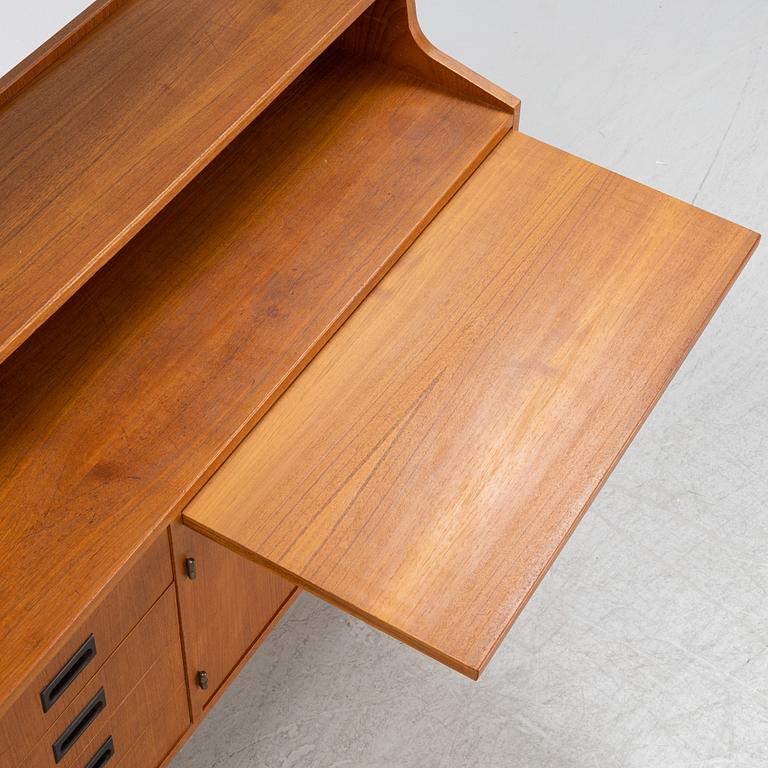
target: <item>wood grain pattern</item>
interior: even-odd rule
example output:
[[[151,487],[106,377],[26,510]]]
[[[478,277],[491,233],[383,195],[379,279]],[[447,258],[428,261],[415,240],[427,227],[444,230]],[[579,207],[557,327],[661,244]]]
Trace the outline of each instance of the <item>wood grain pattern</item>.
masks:
[[[477,677],[687,353],[758,240],[758,235],[515,132],[506,138],[182,513],[186,523],[273,567],[311,590],[470,676]]]
[[[320,3],[292,0],[265,3],[240,0],[223,4],[199,0],[132,0],[114,9],[89,33],[0,108],[0,318],[0,358],[1,362],[185,185],[369,5],[370,0],[330,0]]]
[[[110,734],[114,737],[116,745],[126,747],[151,726],[156,716],[167,707],[173,710],[173,698],[184,678],[175,590],[170,586],[149,612],[121,644],[101,670],[94,676],[49,729],[23,764],[32,768],[79,768]],[[57,765],[51,745],[103,686],[107,705]],[[180,735],[177,731],[170,734],[174,740]]]
[[[492,105],[513,115],[514,127],[518,126],[521,103],[519,99],[433,46],[425,36],[418,22],[415,0],[378,0],[341,36],[340,41],[347,49],[371,59],[406,68],[413,73],[464,97]]]
[[[73,627],[54,655],[36,675],[31,683],[0,720],[0,766],[20,764],[45,732],[58,719],[88,682],[99,670],[130,631],[151,607],[173,580],[168,536],[164,532],[148,548],[87,619]],[[91,634],[95,637],[96,655],[45,714],[42,710],[40,693]]]
[[[17,688],[0,687],[0,713],[46,659],[68,627],[97,599],[139,548],[173,517],[411,242],[510,126],[509,115],[463,99],[382,64],[366,62],[334,48],[314,66],[0,368],[0,679],[15,681]]]
[[[185,651],[185,663],[193,714],[196,719],[224,682],[292,594],[296,587],[285,579],[180,524],[171,526],[177,589]],[[185,559],[193,556],[197,565],[197,578],[191,581],[186,574]],[[195,676],[200,669],[207,671],[209,683],[207,690],[200,689]]]

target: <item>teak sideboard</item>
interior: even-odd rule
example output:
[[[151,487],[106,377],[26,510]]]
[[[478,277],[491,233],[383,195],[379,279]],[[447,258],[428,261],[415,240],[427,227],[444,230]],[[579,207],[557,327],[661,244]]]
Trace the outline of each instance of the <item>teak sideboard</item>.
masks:
[[[230,0],[99,0],[0,81],[0,767],[153,768],[166,764],[303,588],[472,678],[479,675],[757,245],[759,235],[519,133],[520,101],[431,47],[418,28],[413,0]]]

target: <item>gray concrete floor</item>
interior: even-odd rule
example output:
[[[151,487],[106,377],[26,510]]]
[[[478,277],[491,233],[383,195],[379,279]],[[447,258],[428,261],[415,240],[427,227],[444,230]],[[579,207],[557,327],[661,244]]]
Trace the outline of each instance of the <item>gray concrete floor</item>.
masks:
[[[768,253],[760,248],[478,684],[474,683],[311,597],[303,596],[176,758],[171,768],[491,767],[766,767],[768,758]],[[514,2],[499,0],[420,0],[421,23],[436,44],[523,98],[522,130],[541,139],[768,234],[768,3],[764,0]]]

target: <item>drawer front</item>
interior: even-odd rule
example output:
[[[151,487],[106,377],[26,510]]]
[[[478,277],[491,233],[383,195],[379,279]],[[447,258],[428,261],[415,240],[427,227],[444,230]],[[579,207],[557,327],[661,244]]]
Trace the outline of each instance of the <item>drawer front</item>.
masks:
[[[165,697],[165,704],[159,711],[155,711],[149,724],[138,737],[122,740],[119,734],[114,739],[115,756],[108,768],[157,768],[180,739],[190,725],[190,717],[186,684],[184,680],[169,696]],[[86,763],[86,768],[97,768]]]
[[[33,750],[42,737],[75,701],[82,701],[85,690],[92,691],[90,683],[116,648],[173,580],[167,535],[161,535],[121,580],[88,619],[70,635],[61,648],[0,721],[0,767],[24,765],[24,757]]]
[[[147,729],[157,728],[174,743],[181,731],[175,726],[179,719],[179,688],[184,711],[184,726],[189,719],[184,686],[184,674],[174,587],[169,587],[158,601],[118,648],[106,664],[84,687],[36,746],[26,764],[33,768],[85,768],[111,736],[113,756],[108,761],[116,763],[120,755],[129,751]]]

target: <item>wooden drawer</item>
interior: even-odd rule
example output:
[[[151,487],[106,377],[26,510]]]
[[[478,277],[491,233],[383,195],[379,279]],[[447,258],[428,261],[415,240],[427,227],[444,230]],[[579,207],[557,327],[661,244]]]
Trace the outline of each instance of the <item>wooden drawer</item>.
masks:
[[[86,685],[39,742],[25,764],[33,768],[83,768],[111,736],[114,754],[110,760],[116,761],[123,754],[127,754],[148,730],[154,733],[155,742],[170,749],[190,721],[186,697],[175,591],[170,586],[138,625],[119,646],[106,664]],[[62,751],[57,764],[54,745]],[[137,765],[152,765],[137,761]]]
[[[15,702],[0,722],[0,767],[22,765],[23,757],[31,752],[46,731],[94,688],[90,683],[116,648],[172,581],[172,574],[168,539],[166,535],[161,535],[122,579],[86,621],[71,633],[60,649]],[[47,689],[53,702],[44,712],[41,693]]]
[[[186,682],[179,684],[166,699],[166,707],[153,715],[151,722],[138,737],[123,744],[119,736],[112,737],[115,753],[113,761],[109,764],[109,768],[156,768],[165,758],[187,729],[190,721]]]

